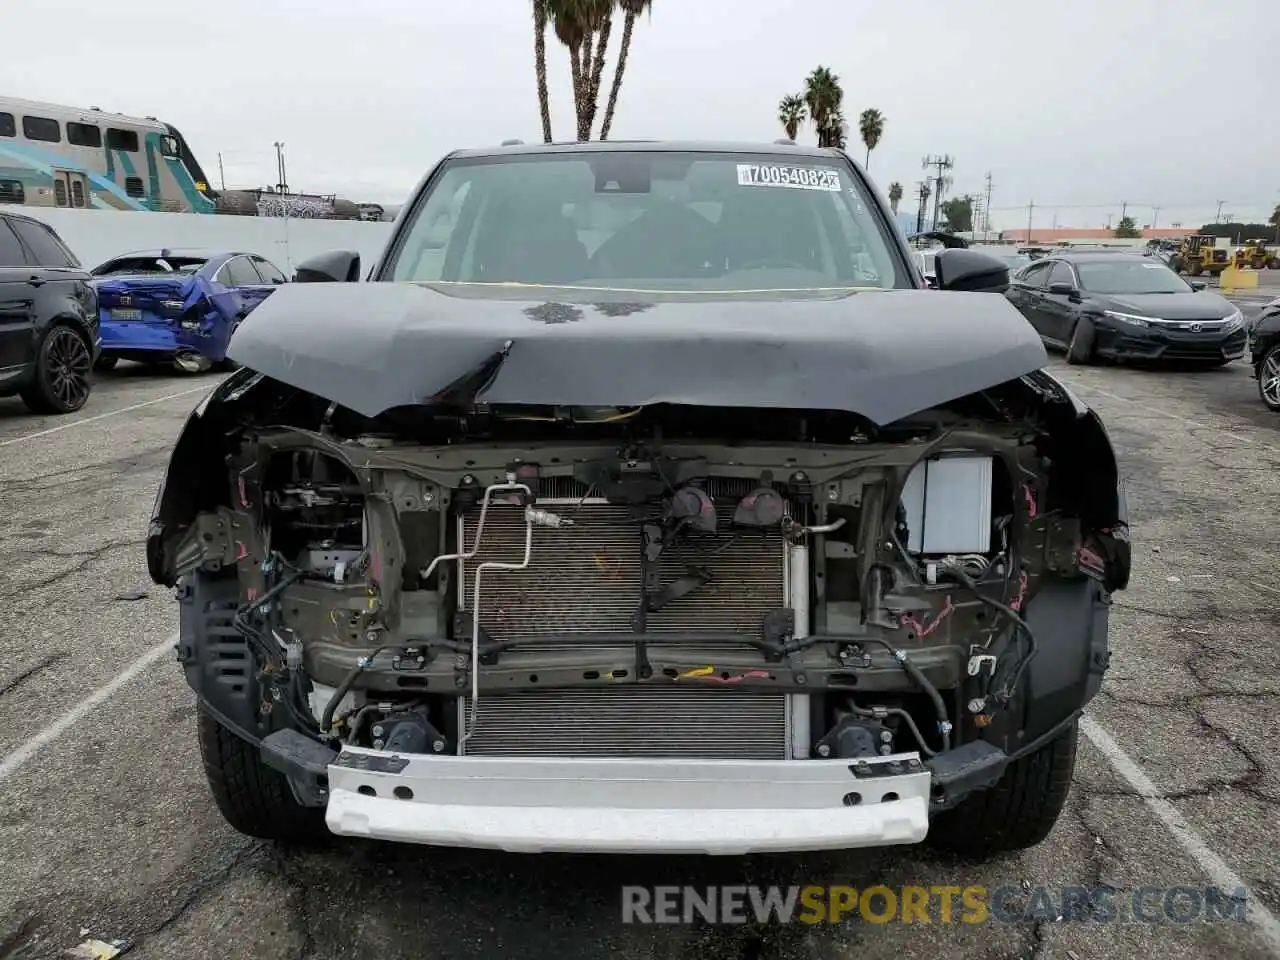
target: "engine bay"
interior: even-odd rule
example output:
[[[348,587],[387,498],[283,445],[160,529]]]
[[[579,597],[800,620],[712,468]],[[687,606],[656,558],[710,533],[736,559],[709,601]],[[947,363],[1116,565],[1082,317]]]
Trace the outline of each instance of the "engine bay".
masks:
[[[1047,583],[1087,584],[1102,598],[1128,581],[1127,541],[1114,504],[1115,477],[1100,469],[1068,401],[1031,376],[879,428],[849,413],[654,406],[634,408],[414,407],[369,419],[257,375],[241,383],[220,410],[221,449],[195,452],[186,509],[194,519],[172,543],[172,577],[202,617],[220,617],[222,644],[188,652],[206,678],[231,664],[226,694],[256,694],[238,719],[266,731],[285,723],[319,740],[400,752],[496,755],[875,757],[906,749],[933,756],[975,739],[1019,737],[1030,665],[1040,652],[1026,611]]]

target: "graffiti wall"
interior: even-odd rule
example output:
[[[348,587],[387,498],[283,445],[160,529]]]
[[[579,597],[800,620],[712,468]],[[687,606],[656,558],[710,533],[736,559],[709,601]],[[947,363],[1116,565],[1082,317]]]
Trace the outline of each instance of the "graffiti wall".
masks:
[[[259,217],[286,217],[302,219],[321,219],[333,217],[335,212],[333,201],[329,198],[261,193],[257,200],[257,208]]]

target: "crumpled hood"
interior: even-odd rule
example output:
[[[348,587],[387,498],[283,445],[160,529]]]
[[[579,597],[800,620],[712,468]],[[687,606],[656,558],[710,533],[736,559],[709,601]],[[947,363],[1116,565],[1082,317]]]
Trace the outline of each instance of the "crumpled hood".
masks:
[[[450,395],[462,401],[548,405],[628,406],[658,403],[851,411],[880,425],[1037,370],[1048,361],[1041,340],[1023,316],[1003,298],[981,293],[890,291],[801,298],[772,295],[599,293],[567,288],[440,288],[410,283],[286,284],[248,317],[231,340],[227,356],[247,367],[368,416]]]

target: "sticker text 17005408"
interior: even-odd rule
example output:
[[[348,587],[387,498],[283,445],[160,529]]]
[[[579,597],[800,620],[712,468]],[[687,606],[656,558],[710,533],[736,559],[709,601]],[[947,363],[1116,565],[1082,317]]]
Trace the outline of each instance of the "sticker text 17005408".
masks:
[[[765,186],[838,192],[842,189],[839,171],[831,168],[803,167],[778,165],[737,164],[738,184],[742,186]]]

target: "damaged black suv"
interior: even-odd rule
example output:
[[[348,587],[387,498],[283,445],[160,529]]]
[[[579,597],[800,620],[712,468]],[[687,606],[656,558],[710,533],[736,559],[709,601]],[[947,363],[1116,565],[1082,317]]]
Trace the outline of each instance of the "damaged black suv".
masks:
[[[1098,418],[1049,374],[1038,334],[1003,297],[1007,267],[971,249],[940,251],[936,292],[924,289],[881,197],[843,151],[783,145],[585,143],[461,151],[444,158],[420,184],[366,283],[354,252],[317,257],[243,323],[228,350],[240,367],[188,419],[157,500],[146,552],[153,579],[177,588],[181,611],[180,661],[199,700],[199,737],[214,798],[230,824],[251,836],[290,839],[325,833],[523,851],[742,853],[937,842],[976,856],[1026,847],[1048,835],[1069,792],[1080,715],[1107,669],[1109,599],[1129,581],[1128,523],[1113,448]]]

